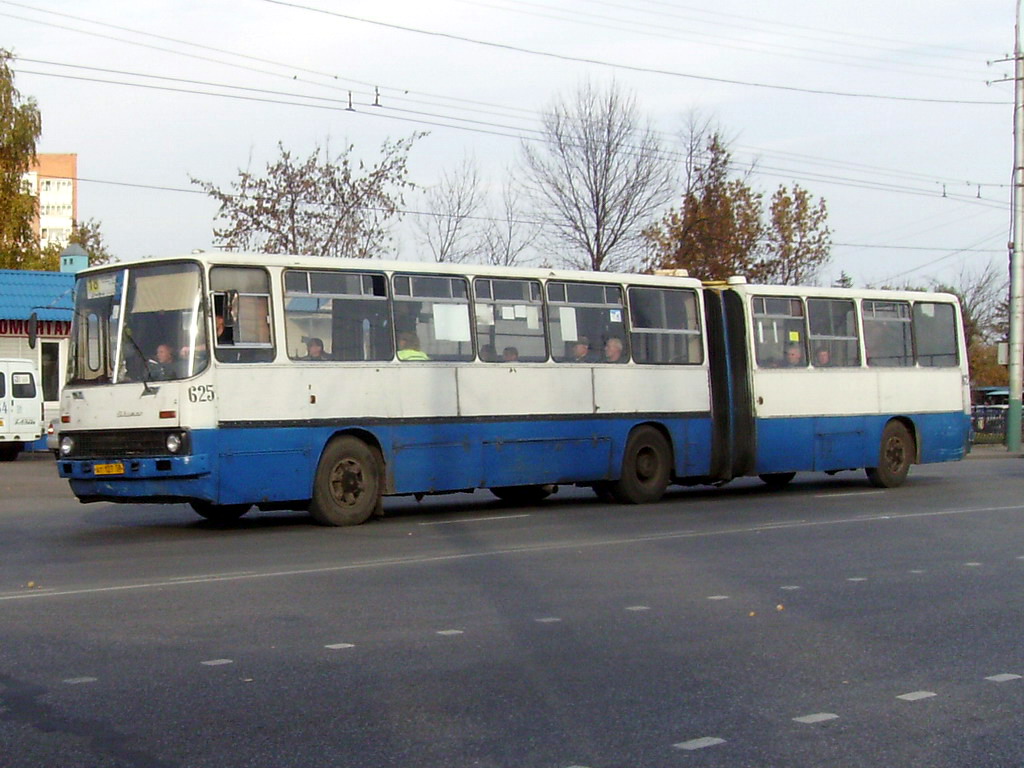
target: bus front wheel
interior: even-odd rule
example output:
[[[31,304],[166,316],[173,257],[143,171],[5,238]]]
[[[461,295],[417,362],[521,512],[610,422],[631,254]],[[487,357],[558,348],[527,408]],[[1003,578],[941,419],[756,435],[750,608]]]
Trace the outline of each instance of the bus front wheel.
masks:
[[[611,484],[611,492],[619,503],[639,504],[656,502],[662,497],[669,483],[671,474],[671,451],[668,441],[660,431],[650,426],[641,426],[632,432],[627,441],[622,464],[621,478]]]
[[[230,523],[236,521],[248,512],[252,506],[249,504],[217,505],[204,501],[193,501],[189,504],[195,512],[202,517],[213,522],[220,523]]]
[[[888,488],[898,487],[905,481],[914,457],[915,451],[914,441],[905,425],[897,421],[890,421],[882,432],[878,466],[866,468],[865,472],[871,484],[877,487]]]
[[[310,512],[315,521],[323,525],[334,526],[358,525],[364,522],[380,507],[382,500],[382,462],[377,452],[361,440],[350,436],[343,436],[330,442],[322,455],[315,477]]]

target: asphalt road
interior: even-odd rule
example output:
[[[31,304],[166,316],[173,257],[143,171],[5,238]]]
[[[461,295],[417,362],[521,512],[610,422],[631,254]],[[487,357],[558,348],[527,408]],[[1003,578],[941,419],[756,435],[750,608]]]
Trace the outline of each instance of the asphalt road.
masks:
[[[859,474],[801,475],[786,491],[769,492],[756,481],[673,492],[658,505],[606,506],[584,490],[566,489],[537,508],[504,507],[485,494],[388,501],[386,519],[351,529],[320,529],[300,513],[258,513],[227,529],[202,521],[185,506],[79,505],[46,457],[25,457],[0,467],[0,767],[13,768],[271,766],[590,768],[705,766],[1014,766],[1024,765],[1024,496],[1024,460],[1001,457],[914,468],[904,488],[879,492]]]

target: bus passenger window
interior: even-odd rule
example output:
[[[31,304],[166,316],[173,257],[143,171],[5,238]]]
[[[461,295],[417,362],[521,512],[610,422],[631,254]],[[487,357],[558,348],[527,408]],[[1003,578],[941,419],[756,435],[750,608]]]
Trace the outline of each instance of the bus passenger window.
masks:
[[[703,350],[701,342],[696,293],[692,290],[632,287],[628,289],[631,324],[631,342],[634,360],[638,363],[653,364],[699,364],[703,362]]]
[[[955,367],[959,365],[956,320],[954,308],[952,304],[925,302],[916,302],[913,308],[913,324],[917,350],[917,361],[919,365],[927,367]]]
[[[808,363],[807,339],[803,303],[799,298],[754,296],[752,300],[753,312],[753,339],[756,363],[760,368],[806,367]]]
[[[874,367],[908,367],[914,365],[910,304],[904,301],[864,300],[862,306],[867,365]]]
[[[392,360],[394,354],[388,305],[387,282],[384,274],[356,272],[289,270],[284,274],[286,339],[288,357],[299,360],[372,361]],[[309,348],[318,341],[322,344],[322,355],[316,356]]]
[[[860,365],[859,344],[855,303],[851,300],[841,299],[807,298],[807,308],[811,354],[810,362],[815,368],[836,367],[855,367]]]
[[[540,283],[535,280],[477,278],[474,282],[476,317],[476,333],[480,360],[484,362],[508,363],[517,362],[544,362],[547,358],[544,325],[544,318]]]
[[[274,359],[274,348],[271,329],[271,308],[268,273],[263,269],[252,267],[213,267],[210,272],[210,284],[215,327],[215,354],[218,361],[225,362],[268,362]]]
[[[471,361],[475,357],[472,341],[468,293],[466,280],[460,277],[406,274],[393,277],[395,328],[397,351],[396,355],[400,361],[414,362],[427,361]]]
[[[616,285],[585,283],[552,282],[547,285],[550,314],[548,321],[552,357],[556,362],[577,363],[627,362],[630,357],[626,330],[622,288]],[[615,357],[606,357],[609,351],[619,347],[619,341],[622,346],[621,354]]]

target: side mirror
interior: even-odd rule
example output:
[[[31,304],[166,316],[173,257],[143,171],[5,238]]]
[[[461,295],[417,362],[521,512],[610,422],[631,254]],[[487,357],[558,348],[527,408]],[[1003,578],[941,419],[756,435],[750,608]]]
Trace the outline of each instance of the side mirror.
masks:
[[[28,341],[30,349],[35,349],[36,347],[38,336],[38,317],[36,312],[32,312],[28,320]]]

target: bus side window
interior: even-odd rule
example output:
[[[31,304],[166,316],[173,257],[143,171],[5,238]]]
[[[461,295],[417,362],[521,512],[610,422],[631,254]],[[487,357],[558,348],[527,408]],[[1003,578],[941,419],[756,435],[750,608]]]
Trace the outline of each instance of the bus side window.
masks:
[[[396,274],[393,278],[394,312],[398,359],[406,362],[439,361],[472,361],[476,355],[473,350],[467,281],[462,277],[410,274]]]
[[[808,359],[807,340],[803,303],[799,298],[756,296],[752,300],[753,339],[756,364],[761,368],[806,367]]]
[[[851,300],[841,299],[807,298],[807,309],[809,324],[809,338],[811,350],[810,363],[817,368],[832,367],[855,367],[860,365],[859,341],[855,303]]]
[[[324,359],[339,361],[380,361],[393,359],[394,354],[388,305],[387,280],[383,274],[356,272],[289,270],[284,273],[285,301],[286,344],[289,357],[293,359],[310,359],[308,342],[316,338],[323,342]]]
[[[268,275],[265,269],[251,267],[213,267],[210,272],[210,280],[215,328],[215,357],[222,362],[270,362],[274,356],[274,347],[272,335],[271,306]]]
[[[696,294],[693,290],[634,287],[628,289],[631,325],[631,345],[636,363],[655,364],[702,364],[703,358]]]
[[[877,367],[908,367],[914,365],[913,343],[910,306],[908,302],[885,300],[864,300],[862,304],[866,357],[868,366]]]
[[[913,309],[913,323],[918,365],[929,367],[955,367],[959,365],[956,321],[954,307],[950,304],[927,302],[916,302]]]
[[[506,363],[521,362],[544,362],[547,358],[543,309],[540,283],[535,280],[487,278],[477,278],[474,282],[476,317],[476,331],[479,359],[484,362]]]
[[[622,354],[615,362],[626,362],[630,358],[626,328],[622,288],[617,285],[590,283],[550,282],[547,286],[550,311],[548,326],[552,356],[556,362],[579,363],[594,363],[609,362],[605,356],[605,345],[612,338],[621,342]]]

